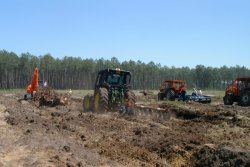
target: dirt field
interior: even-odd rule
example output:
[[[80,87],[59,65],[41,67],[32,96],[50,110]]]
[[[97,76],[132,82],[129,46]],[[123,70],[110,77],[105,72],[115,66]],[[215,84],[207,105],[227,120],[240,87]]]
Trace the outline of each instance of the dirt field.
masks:
[[[5,166],[9,167],[26,166],[38,166],[42,167],[47,166],[87,167],[98,166],[108,167],[133,166],[153,166],[157,167],[166,166],[195,166],[200,167],[211,166],[242,166],[246,167],[250,166],[250,108],[237,106],[224,106],[221,101],[214,101],[210,104],[186,103],[182,102],[166,103],[160,103],[149,97],[137,97],[139,103],[157,107],[166,108],[166,113],[155,116],[154,114],[145,113],[139,109],[135,109],[135,115],[122,115],[114,112],[104,113],[83,113],[80,98],[72,98],[70,105],[66,106],[48,107],[45,106],[39,107],[37,103],[27,101],[19,100],[24,95],[20,93],[13,94],[1,93],[0,98],[0,167]]]

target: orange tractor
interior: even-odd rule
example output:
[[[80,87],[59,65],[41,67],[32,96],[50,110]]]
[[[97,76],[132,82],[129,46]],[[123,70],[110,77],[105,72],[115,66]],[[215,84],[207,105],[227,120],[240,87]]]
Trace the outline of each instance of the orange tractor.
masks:
[[[162,85],[161,84],[160,90],[158,94],[158,100],[162,100],[166,99],[167,100],[174,101],[174,100],[182,95],[182,93],[186,93],[186,82],[182,80],[165,80]],[[185,97],[185,94],[184,95]]]
[[[250,78],[238,78],[235,80],[230,84],[226,87],[225,91],[225,95],[223,98],[224,104],[227,105],[231,105],[235,102],[238,102],[239,105],[244,106],[250,106]]]

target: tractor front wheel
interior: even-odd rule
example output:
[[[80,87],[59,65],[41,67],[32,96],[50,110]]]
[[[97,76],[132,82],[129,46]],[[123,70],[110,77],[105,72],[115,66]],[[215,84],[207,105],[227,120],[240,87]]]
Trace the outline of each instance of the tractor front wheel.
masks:
[[[108,109],[108,105],[109,101],[108,96],[108,90],[105,88],[99,88],[97,92],[95,93],[94,100],[94,111],[96,112],[103,111],[107,111]]]
[[[132,106],[134,106],[136,101],[135,93],[131,91],[128,91],[126,94],[126,98],[129,103],[131,103]]]
[[[243,106],[250,106],[250,93],[248,92],[244,92],[240,97],[240,105]]]
[[[158,94],[158,101],[164,100],[163,99],[163,95],[160,91]]]
[[[91,97],[90,95],[86,95],[83,100],[83,111],[86,112],[90,111],[92,108],[92,103],[93,105],[92,99],[93,101],[93,96]]]
[[[226,95],[223,97],[224,105],[232,105],[233,103],[233,99],[232,95],[226,94],[228,95]]]
[[[171,89],[167,91],[166,94],[166,98],[167,100],[174,101],[175,99],[175,94],[174,90]]]

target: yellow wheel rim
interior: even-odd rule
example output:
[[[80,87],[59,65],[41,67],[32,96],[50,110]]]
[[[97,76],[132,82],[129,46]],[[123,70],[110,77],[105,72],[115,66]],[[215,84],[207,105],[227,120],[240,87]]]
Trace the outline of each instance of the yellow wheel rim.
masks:
[[[99,108],[100,94],[98,92],[95,96],[94,104],[95,108],[95,109],[99,109]]]
[[[84,99],[84,107],[87,111],[90,107],[90,102],[88,97],[85,101]]]

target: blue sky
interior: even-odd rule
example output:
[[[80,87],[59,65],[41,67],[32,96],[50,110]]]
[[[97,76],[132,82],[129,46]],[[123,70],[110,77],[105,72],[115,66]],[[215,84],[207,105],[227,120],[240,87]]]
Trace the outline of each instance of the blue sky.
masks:
[[[146,63],[152,61],[163,65],[180,67],[185,66],[194,67],[198,64],[202,64],[206,66],[219,67],[224,65],[231,66],[239,65],[250,68],[250,0],[244,0],[147,0],[39,0],[4,0],[0,2],[0,49],[4,49],[8,51],[13,51],[18,54],[28,52],[35,55],[42,55],[49,53],[55,57],[61,58],[68,56],[97,59],[101,58],[108,59],[112,57],[117,57],[119,61],[132,60],[136,61],[139,60]]]

